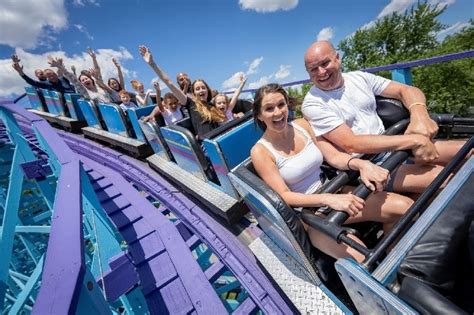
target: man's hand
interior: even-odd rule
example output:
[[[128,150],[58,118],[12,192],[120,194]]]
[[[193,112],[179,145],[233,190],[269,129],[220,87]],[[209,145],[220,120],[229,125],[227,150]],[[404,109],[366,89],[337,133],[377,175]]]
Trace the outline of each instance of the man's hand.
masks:
[[[20,75],[23,75],[23,66],[22,66],[18,63],[13,63],[12,66]]]
[[[415,157],[415,160],[421,162],[427,163],[431,162],[439,157],[439,153],[438,153],[434,144],[428,137],[419,135],[413,135],[418,138],[417,141],[419,144],[418,146],[412,149],[412,152]]]
[[[151,64],[154,62],[153,59],[153,57],[149,48],[143,45],[139,46],[139,51],[146,63]]]
[[[412,115],[411,120],[404,134],[417,134],[422,135],[431,139],[437,134],[438,130],[438,124],[434,121],[427,115]]]
[[[24,73],[23,71],[23,67],[20,63],[21,60],[20,60],[16,54],[14,54],[11,56],[12,62],[12,66],[15,70],[16,71],[21,75],[25,74]]]
[[[16,54],[13,54],[11,57],[13,63],[17,63],[19,64],[21,60],[19,58]]]
[[[48,56],[48,64],[53,67],[60,68],[64,68],[64,66],[62,58],[55,58],[51,56]]]
[[[96,54],[93,49],[89,47],[87,51],[87,52],[91,57],[92,59],[96,59]]]

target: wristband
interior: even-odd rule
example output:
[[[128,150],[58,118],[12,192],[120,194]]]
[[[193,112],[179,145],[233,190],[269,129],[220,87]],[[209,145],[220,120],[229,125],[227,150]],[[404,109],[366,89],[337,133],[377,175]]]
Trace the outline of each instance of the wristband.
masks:
[[[413,108],[411,107],[418,106],[422,106],[426,107],[426,104],[421,102],[414,102],[416,103],[411,103],[413,104],[409,105],[408,109],[409,111]]]
[[[352,171],[356,171],[350,167],[350,162],[357,157],[351,157],[347,162],[347,166],[348,170]]]

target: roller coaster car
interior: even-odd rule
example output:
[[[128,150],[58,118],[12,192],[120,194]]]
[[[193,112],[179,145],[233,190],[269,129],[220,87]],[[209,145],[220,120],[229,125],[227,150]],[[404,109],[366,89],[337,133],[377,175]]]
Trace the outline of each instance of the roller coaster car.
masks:
[[[254,125],[250,111],[244,117],[231,121],[207,134],[201,144],[197,142],[192,132],[189,117],[174,125],[164,126],[164,122],[140,122],[145,136],[156,153],[147,159],[151,167],[166,177],[178,186],[199,200],[216,214],[230,223],[236,223],[247,210],[240,201],[240,197],[229,180],[227,175],[232,169],[249,156],[250,149],[260,137],[262,133]]]
[[[474,293],[474,198],[465,197],[474,194],[474,156],[458,169],[473,148],[474,138],[471,138],[388,234],[381,239],[374,248],[368,249],[354,242],[346,235],[352,230],[342,226],[348,216],[345,212],[333,211],[324,218],[314,215],[314,209],[303,209],[300,216],[257,176],[249,158],[229,174],[230,179],[257,220],[264,233],[300,267],[316,285],[329,288],[350,310],[366,314],[380,313],[387,314],[447,313],[458,314],[465,312],[473,313],[472,291]],[[364,254],[366,258],[362,265],[351,259],[333,259],[312,246],[301,221],[321,231],[339,242],[343,242]],[[400,103],[396,112],[391,100],[378,100],[380,113],[393,119],[391,123],[384,119],[386,126],[407,115]],[[354,172],[341,172],[321,188],[318,192],[334,192],[358,175]],[[400,151],[392,153],[382,166],[392,171],[409,156],[409,152]],[[441,125],[456,125],[455,117],[438,115],[432,117]],[[405,119],[388,129],[389,134],[402,132],[409,122]],[[362,183],[352,192],[364,199],[371,193]],[[474,123],[471,118],[469,127],[466,120],[456,127],[461,134],[469,133]],[[456,174],[446,187],[436,196],[443,182],[456,170]],[[400,236],[402,240],[386,255],[387,249],[395,244]]]
[[[87,123],[87,127],[82,128],[85,137],[98,141],[117,148],[126,152],[133,157],[140,158],[146,157],[152,154],[152,149],[147,143],[145,137],[142,132],[138,121],[141,117],[150,114],[154,107],[154,105],[144,107],[127,109],[127,115],[125,115],[121,108],[115,104],[104,104],[100,103],[97,105],[90,101],[79,99],[78,103]]]
[[[86,126],[86,123],[81,111],[79,109],[77,102],[80,96],[79,94],[71,93],[66,93],[63,95],[59,92],[43,89],[37,89],[33,87],[24,87],[32,108],[29,110],[45,119],[50,123],[72,132],[79,132],[82,127]]]

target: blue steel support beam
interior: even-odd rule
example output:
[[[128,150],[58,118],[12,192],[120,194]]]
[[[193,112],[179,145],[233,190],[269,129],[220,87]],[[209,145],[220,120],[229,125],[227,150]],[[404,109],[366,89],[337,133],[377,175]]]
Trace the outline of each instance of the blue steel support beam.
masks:
[[[7,194],[0,238],[0,252],[2,255],[2,259],[0,259],[0,310],[3,310],[6,291],[8,285],[9,269],[12,254],[14,237],[15,233],[15,228],[18,222],[18,212],[23,184],[23,174],[19,165],[24,162],[22,156],[17,149],[15,151],[10,176],[10,180]]]
[[[42,256],[33,272],[29,278],[21,292],[17,297],[15,302],[11,308],[9,314],[19,314],[21,310],[27,301],[31,294],[35,286],[39,280],[42,272],[43,266],[43,260],[44,256]]]
[[[392,70],[391,74],[392,76],[392,80],[395,81],[403,83],[408,85],[412,85],[413,83],[412,75],[411,70],[410,68],[405,68],[401,69],[396,69]]]

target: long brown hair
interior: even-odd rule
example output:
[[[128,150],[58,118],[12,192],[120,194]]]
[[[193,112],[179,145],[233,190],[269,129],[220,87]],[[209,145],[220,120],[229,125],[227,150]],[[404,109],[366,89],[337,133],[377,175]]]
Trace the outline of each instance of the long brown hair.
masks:
[[[212,96],[211,90],[207,83],[204,80],[198,79],[192,83],[192,91],[194,96],[194,100],[196,105],[196,109],[202,117],[204,121],[210,122],[214,122],[219,123],[225,121],[225,117],[223,113],[216,108],[211,102]],[[194,87],[197,82],[202,82],[205,86],[208,92],[206,102],[201,101],[194,93]]]

